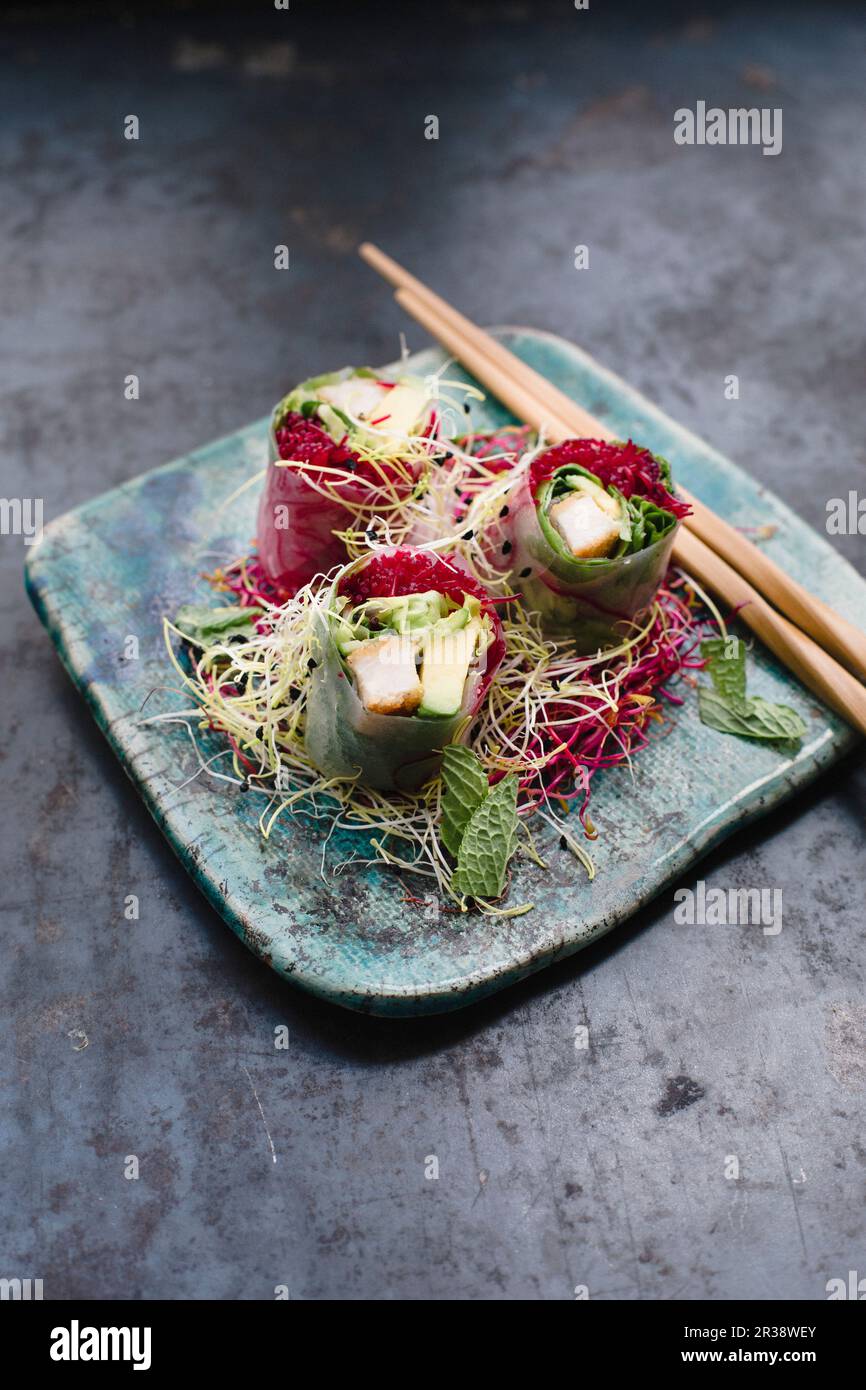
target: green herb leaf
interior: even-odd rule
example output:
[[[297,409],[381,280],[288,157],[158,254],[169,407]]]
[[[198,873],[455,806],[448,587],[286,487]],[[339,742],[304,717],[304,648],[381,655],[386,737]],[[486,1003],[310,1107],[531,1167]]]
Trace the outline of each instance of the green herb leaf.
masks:
[[[193,605],[185,605],[178,611],[174,625],[196,645],[204,647],[215,641],[237,638],[247,639],[255,635],[254,621],[265,611],[257,607],[226,606],[215,608]]]
[[[745,645],[739,638],[714,637],[701,642],[701,654],[707,661],[707,671],[718,694],[727,699],[746,699],[746,687]]]
[[[503,893],[507,866],[516,846],[518,820],[516,807],[518,780],[516,774],[509,774],[492,789],[474,812],[465,828],[459,850],[457,867],[452,879],[452,886],[460,895],[486,899],[497,898]]]
[[[700,719],[704,724],[721,732],[773,743],[795,742],[806,733],[806,725],[797,713],[788,706],[770,703],[759,697],[746,696],[745,646],[739,638],[716,637],[701,641],[701,653],[707,660],[707,671],[713,683],[712,688],[701,687],[698,691]]]
[[[471,817],[481,803],[488,796],[489,786],[487,776],[477,757],[466,747],[454,744],[445,747],[442,767],[443,787],[440,837],[446,849],[457,859],[464,832]]]
[[[716,689],[699,688],[698,693],[700,718],[703,723],[721,732],[764,741],[780,743],[799,740],[806,732],[806,725],[797,712],[785,705],[770,703],[759,697],[726,697]]]

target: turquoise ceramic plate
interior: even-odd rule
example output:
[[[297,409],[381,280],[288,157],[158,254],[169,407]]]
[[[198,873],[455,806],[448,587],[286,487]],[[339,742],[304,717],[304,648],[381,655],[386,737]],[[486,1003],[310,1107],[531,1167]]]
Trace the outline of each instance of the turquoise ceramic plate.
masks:
[[[327,831],[288,825],[267,844],[258,834],[256,799],[204,777],[186,783],[195,769],[187,732],[176,726],[141,726],[139,711],[149,691],[173,681],[161,635],[161,615],[209,594],[200,572],[246,550],[253,532],[257,487],[220,513],[221,501],[265,463],[266,422],[260,422],[111,492],[50,524],[28,558],[28,591],[72,678],[170,844],[233,931],[274,969],[309,991],[348,1008],[389,1015],[416,1015],[457,1008],[499,990],[601,936],[690,869],[698,857],[740,825],[769,810],[846,752],[854,735],[759,648],[750,659],[750,692],[794,705],[809,728],[794,759],[702,727],[693,698],[677,713],[671,734],[639,757],[633,775],[620,769],[594,781],[593,815],[601,834],[593,850],[598,872],[591,886],[570,853],[539,837],[551,871],[521,864],[511,890],[513,902],[534,901],[536,910],[516,920],[452,915],[433,899],[423,908],[403,901],[407,888],[387,872],[349,869],[336,878],[330,869],[359,845],[346,834],[325,845]],[[507,346],[623,435],[633,437],[669,458],[683,484],[735,524],[754,525],[756,518],[777,524],[766,548],[787,570],[856,623],[866,628],[866,585],[847,563],[776,498],[585,355],[552,336],[520,329],[503,331]],[[410,361],[410,369],[426,373],[442,359],[432,350]],[[160,691],[149,700],[147,713],[179,704],[176,696]],[[494,405],[476,421],[483,426],[508,418]],[[138,638],[138,657],[127,658],[126,638]]]

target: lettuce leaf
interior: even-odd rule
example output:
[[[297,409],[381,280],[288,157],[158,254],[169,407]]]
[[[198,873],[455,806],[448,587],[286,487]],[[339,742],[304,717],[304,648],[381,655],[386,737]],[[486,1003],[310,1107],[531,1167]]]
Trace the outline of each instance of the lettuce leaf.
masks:
[[[630,540],[621,553],[626,554],[636,553],[654,544],[670,532],[676,524],[677,518],[671,513],[666,511],[649,499],[633,495],[627,502],[629,517],[631,524],[631,535]]]

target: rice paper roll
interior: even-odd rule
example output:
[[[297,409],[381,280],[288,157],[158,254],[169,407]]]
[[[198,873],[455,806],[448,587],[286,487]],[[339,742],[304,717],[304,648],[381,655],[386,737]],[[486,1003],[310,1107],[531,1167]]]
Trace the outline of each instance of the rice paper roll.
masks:
[[[312,660],[316,662],[307,699],[305,746],[311,761],[325,776],[355,778],[362,784],[383,791],[412,792],[438,770],[443,748],[464,738],[505,653],[501,623],[487,592],[472,578],[432,551],[403,546],[382,548],[346,566],[336,578],[317,614]]]
[[[668,462],[633,444],[574,438],[537,455],[507,497],[497,539],[501,558],[511,567],[511,583],[526,608],[539,612],[544,630],[560,638],[573,640],[582,654],[621,642],[636,617],[650,604],[666,573],[680,520],[690,509],[674,495]]]
[[[269,461],[258,513],[257,548],[265,575],[281,597],[289,597],[319,574],[325,574],[346,559],[345,546],[336,533],[348,530],[359,507],[411,491],[418,464],[399,460],[399,436],[424,433],[430,425],[430,401],[424,386],[408,377],[392,383],[379,378],[370,369],[348,369],[312,378],[294,389],[274,408],[269,431]]]

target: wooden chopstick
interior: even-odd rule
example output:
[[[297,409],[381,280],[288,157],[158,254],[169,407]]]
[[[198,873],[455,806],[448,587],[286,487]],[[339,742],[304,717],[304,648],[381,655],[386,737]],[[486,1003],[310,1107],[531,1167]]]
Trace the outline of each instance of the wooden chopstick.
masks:
[[[694,510],[684,524],[719,554],[771,602],[841,662],[866,679],[866,635],[784,572],[768,555],[678,483],[678,491]],[[613,433],[541,375],[523,363],[492,336],[479,328],[375,246],[365,242],[360,248],[360,255],[398,290],[397,298],[409,312],[423,323],[418,311],[424,306],[459,336],[464,346],[461,353],[455,353],[481,381],[478,369],[470,366],[464,353],[474,349],[478,365],[484,357],[520,384],[524,401],[528,392],[535,398],[538,420],[563,424],[567,435],[613,439]],[[514,413],[534,424],[527,412],[504,401]],[[412,295],[411,301],[403,302],[400,292]]]
[[[399,304],[475,376],[482,384],[490,386],[494,393],[513,414],[538,430],[544,430],[546,436],[555,442],[572,436],[574,432],[568,423],[539,400],[531,385],[527,387],[519,377],[508,373],[472,341],[463,337],[462,331],[443,318],[425,301],[420,300],[412,291],[400,289],[394,295]],[[493,376],[497,386],[492,385]]]
[[[539,405],[545,407],[549,418],[558,417],[569,422],[569,435],[613,439],[614,434],[559,390],[545,377],[519,360],[508,349],[450,305],[378,248],[369,243],[363,243],[358,250],[361,257],[398,290],[405,290],[431,309],[439,318],[460,334],[462,341],[481,352],[508,374],[514,375],[515,363],[519,364],[521,383],[532,393]]]
[[[860,677],[866,678],[866,635],[783,571],[769,556],[734,527],[679,485],[678,492],[693,508],[692,516],[685,518],[689,529],[714,550],[800,628],[812,636],[817,643]]]
[[[744,578],[694,533],[681,528],[674,546],[674,560],[738,612],[739,616],[805,685],[861,732],[866,733],[866,688],[819,645],[778,612]],[[543,428],[554,443],[573,434],[571,425],[538,401],[533,391],[522,383],[520,373],[508,374],[452,324],[411,291],[400,289],[395,296],[400,304],[515,415],[537,429]],[[597,422],[590,417],[590,435],[597,437]]]

